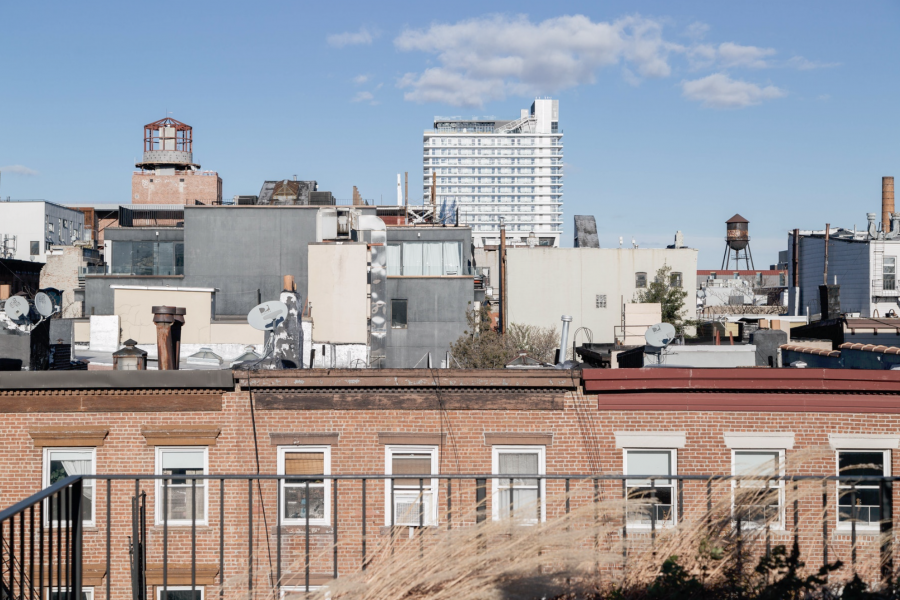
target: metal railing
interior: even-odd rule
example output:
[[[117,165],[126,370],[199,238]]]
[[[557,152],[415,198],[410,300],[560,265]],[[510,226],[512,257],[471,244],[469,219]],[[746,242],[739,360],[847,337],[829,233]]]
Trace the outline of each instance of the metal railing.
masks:
[[[378,543],[391,545],[417,539],[422,548],[426,531],[450,531],[514,517],[531,526],[593,505],[594,523],[599,527],[598,502],[619,501],[617,530],[624,562],[642,544],[654,544],[664,530],[680,535],[674,525],[691,519],[711,524],[714,503],[730,498],[732,533],[740,544],[762,544],[763,538],[752,533],[765,531],[765,550],[770,552],[772,528],[792,537],[799,549],[801,483],[815,492],[802,501],[806,512],[814,505],[820,521],[804,518],[804,535],[826,566],[836,546],[832,534],[849,534],[850,565],[856,570],[860,526],[865,533],[875,526],[879,535],[866,537],[867,546],[876,545],[882,578],[893,577],[893,485],[900,477],[850,476],[812,476],[750,477],[695,475],[638,475],[446,474],[292,475],[175,475],[85,475],[68,477],[0,513],[0,592],[3,598],[36,600],[46,588],[74,593],[82,587],[83,563],[105,561],[106,598],[110,598],[112,582],[125,580],[121,560],[113,561],[113,540],[129,539],[128,575],[134,600],[144,600],[155,584],[167,598],[171,564],[189,565],[190,575],[178,574],[194,590],[211,582],[198,582],[198,566],[216,560],[215,584],[223,598],[226,582],[244,568],[242,583],[251,594],[255,586],[279,594],[292,565],[294,585],[309,590],[315,569],[331,578],[365,569],[377,557],[389,556],[375,547]],[[783,483],[786,494],[773,502],[768,488],[761,488],[762,502],[753,503],[746,495],[735,509],[733,482],[747,480],[765,484]],[[879,505],[861,505],[859,491],[878,489]],[[92,524],[89,557],[83,553],[84,522]],[[148,580],[148,555],[160,561],[160,572]],[[90,504],[83,503],[83,481],[95,481]],[[268,563],[266,574],[254,576],[253,563]]]
[[[0,597],[16,600],[41,600],[44,588],[56,589],[72,598],[72,592],[82,588],[83,481],[80,475],[66,478],[30,497],[0,512]],[[77,515],[74,521],[68,515]]]

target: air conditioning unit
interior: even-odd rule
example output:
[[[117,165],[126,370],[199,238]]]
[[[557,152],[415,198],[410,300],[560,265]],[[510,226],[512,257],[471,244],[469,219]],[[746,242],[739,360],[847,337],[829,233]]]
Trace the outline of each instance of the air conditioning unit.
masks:
[[[394,506],[394,524],[398,526],[419,526],[420,522],[420,505],[422,512],[421,517],[423,525],[433,525],[433,520],[432,497],[430,492],[425,492],[421,498],[418,494],[403,495],[399,496],[395,493]]]

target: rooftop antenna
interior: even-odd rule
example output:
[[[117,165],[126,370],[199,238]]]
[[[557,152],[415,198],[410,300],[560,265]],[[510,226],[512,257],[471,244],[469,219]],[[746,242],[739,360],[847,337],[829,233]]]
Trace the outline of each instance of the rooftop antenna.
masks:
[[[30,311],[30,307],[27,299],[21,296],[12,296],[5,301],[4,310],[7,316],[14,322],[20,322],[23,318],[27,319]]]

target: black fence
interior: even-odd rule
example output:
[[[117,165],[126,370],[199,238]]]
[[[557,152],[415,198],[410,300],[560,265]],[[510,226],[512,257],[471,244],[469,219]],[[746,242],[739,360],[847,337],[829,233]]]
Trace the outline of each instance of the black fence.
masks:
[[[295,551],[302,548],[302,570],[292,587],[311,589],[311,536],[319,546],[327,534],[331,577],[366,569],[373,558],[372,538],[387,539],[392,544],[407,527],[409,537],[422,536],[426,530],[475,526],[490,521],[514,517],[532,525],[546,520],[551,503],[554,515],[568,514],[579,507],[612,500],[621,501],[619,529],[623,560],[627,560],[631,536],[654,542],[661,532],[688,517],[712,519],[714,505],[730,487],[732,529],[740,542],[743,533],[764,532],[765,552],[770,552],[773,524],[799,548],[801,499],[805,510],[815,505],[823,565],[828,565],[835,522],[849,537],[850,565],[855,572],[860,529],[876,541],[881,578],[893,577],[893,485],[900,477],[858,476],[807,476],[751,477],[718,476],[489,474],[485,475],[204,475],[185,473],[172,475],[85,475],[68,477],[0,513],[0,600],[34,600],[46,597],[71,600],[83,584],[85,521],[92,523],[90,561],[105,561],[106,599],[112,598],[112,580],[123,581],[124,569],[113,572],[114,562],[113,531],[127,532],[130,587],[133,600],[146,600],[148,588],[158,587],[164,600],[169,597],[170,563],[189,560],[191,599],[198,584],[198,527],[207,535],[201,553],[218,561],[215,582],[223,598],[226,578],[233,574],[235,555],[247,566],[245,588],[252,593],[255,586],[279,592],[283,584],[284,530],[290,525],[300,530],[292,536]],[[271,569],[264,582],[255,581],[252,565],[264,546]],[[162,561],[157,583],[148,579],[148,549]],[[798,484],[821,491],[821,504],[797,493]],[[254,537],[253,519],[264,519],[265,541]],[[264,495],[274,498],[275,515],[266,514]],[[230,529],[236,522],[242,527],[240,536]],[[176,535],[181,536],[176,549],[169,548]],[[372,523],[384,517],[384,528]],[[148,526],[157,530],[148,538]],[[148,490],[155,500],[148,504]]]

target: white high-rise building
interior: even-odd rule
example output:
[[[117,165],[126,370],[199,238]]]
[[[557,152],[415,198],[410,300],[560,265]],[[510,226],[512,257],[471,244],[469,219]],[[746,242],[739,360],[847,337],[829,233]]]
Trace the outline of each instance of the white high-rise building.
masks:
[[[523,109],[520,118],[512,121],[492,120],[464,120],[435,118],[433,129],[424,132],[423,198],[430,203],[433,176],[440,219],[447,223],[454,223],[458,214],[460,225],[471,225],[476,246],[499,245],[501,218],[506,224],[507,243],[558,246],[562,232],[563,161],[563,134],[558,125],[558,100],[536,99],[529,110]]]

